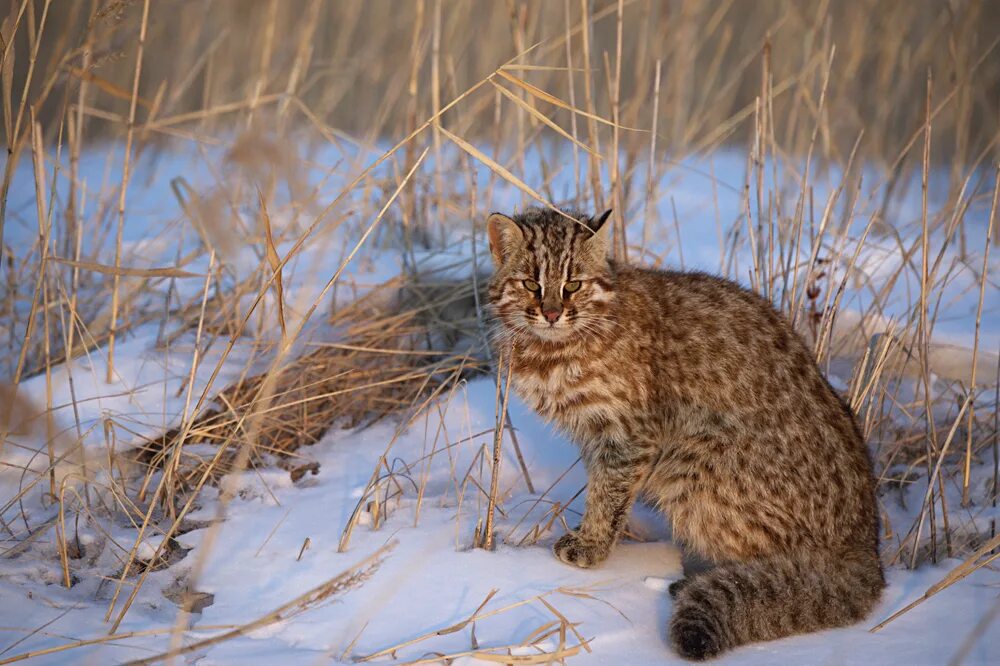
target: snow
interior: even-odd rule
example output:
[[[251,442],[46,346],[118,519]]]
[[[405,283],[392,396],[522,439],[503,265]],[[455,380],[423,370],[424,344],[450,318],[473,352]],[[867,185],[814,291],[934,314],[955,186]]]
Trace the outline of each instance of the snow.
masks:
[[[156,631],[37,657],[32,663],[116,663],[164,652],[177,621],[177,590],[211,595],[209,604],[191,617],[181,644],[209,638],[228,628],[253,621],[347,569],[388,543],[395,544],[372,577],[302,612],[184,656],[198,664],[347,662],[406,643],[374,664],[518,644],[540,627],[565,617],[588,643],[570,663],[660,664],[678,662],[664,636],[672,605],[665,588],[682,574],[683,556],[660,517],[644,506],[635,509],[629,534],[602,567],[586,571],[564,566],[549,553],[562,523],[535,535],[533,527],[547,524],[552,503],[569,504],[567,522],[581,511],[585,476],[574,446],[511,396],[511,421],[537,493],[529,493],[516,463],[509,432],[504,441],[496,551],[472,547],[487,506],[477,484],[489,483],[489,465],[480,454],[491,446],[496,386],[490,378],[477,378],[459,386],[409,425],[385,421],[364,430],[333,429],[305,454],[320,465],[319,473],[293,482],[286,470],[258,469],[229,475],[218,488],[206,487],[177,542],[185,556],[150,574],[117,633]],[[219,389],[262,360],[241,344],[222,361],[226,338],[202,341],[190,330],[165,347],[157,323],[132,328],[115,349],[115,381],[103,382],[105,358],[86,356],[52,370],[52,418],[58,452],[82,438],[86,459],[67,458],[57,470],[57,483],[71,482],[84,464],[95,470],[108,455],[107,422],[114,422],[120,452],[183,422],[201,395]],[[63,588],[48,497],[25,484],[46,467],[44,427],[38,414],[17,414],[22,424],[3,451],[0,497],[5,502],[23,492],[22,507],[7,506],[2,518],[20,531],[20,513],[39,537],[0,563],[0,659],[107,634],[106,615],[117,575],[138,531],[125,520],[99,529],[84,518],[71,528],[84,552],[73,588]],[[738,648],[718,662],[735,664],[942,664],[957,655],[968,638],[967,664],[1000,663],[1000,633],[995,625],[975,634],[976,623],[998,605],[997,571],[985,566],[872,634],[868,629],[921,596],[961,561],[953,558],[912,571],[891,566],[884,600],[868,620],[856,626]],[[745,154],[722,152],[708,158],[692,159],[663,175],[659,215],[671,220],[676,205],[685,266],[719,272],[720,238],[740,217]],[[126,262],[130,266],[170,265],[179,252],[198,244],[191,230],[179,234],[181,213],[159,173],[184,172],[191,183],[209,179],[204,164],[189,168],[180,156],[144,164],[147,174],[130,185]],[[468,275],[472,240],[458,224],[446,237],[446,249],[404,256],[390,238],[367,246],[346,270],[335,298],[342,305],[395,275],[414,258],[421,266],[455,266],[454,275]],[[962,260],[950,250],[942,263],[955,273],[944,298],[948,314],[937,323],[934,342],[942,360],[934,370],[947,380],[968,376],[980,260]],[[323,230],[285,271],[289,326],[296,326],[371,219],[355,219]],[[895,273],[909,247],[882,237],[863,247],[858,265],[874,284]],[[980,341],[980,376],[989,379],[1000,343],[1000,304],[994,288],[987,296]],[[629,229],[662,262],[679,264],[678,245],[670,229],[644,237],[641,213]],[[883,500],[896,526],[907,527],[927,486],[924,481]],[[912,308],[913,275],[897,283],[882,325],[906,318]],[[848,330],[872,304],[872,292],[850,289],[838,324]],[[222,258],[238,278],[252,274],[261,257],[248,248],[228,248]],[[859,208],[846,233],[840,262],[847,262],[871,211]],[[34,405],[46,403],[45,377],[23,380],[18,393]],[[920,212],[910,197],[897,209],[910,244]],[[384,455],[401,484],[385,481],[372,493],[369,482]],[[514,207],[521,199],[516,190],[497,184],[492,208]],[[989,491],[989,465],[973,469],[974,497],[981,500]],[[95,180],[113,168],[97,149],[84,162]],[[150,561],[163,536],[153,531],[140,543],[136,559]],[[530,655],[560,648],[559,633],[513,653]],[[840,175],[832,171],[816,183],[815,202],[826,201]],[[969,235],[985,234],[984,212],[975,206],[969,211]],[[980,502],[971,521],[982,528],[1000,513]],[[7,229],[5,243],[28,238],[32,223]],[[258,323],[273,331],[274,300],[264,303]],[[729,273],[745,282],[749,256],[743,252]],[[187,299],[200,294],[200,279],[176,283]],[[276,226],[301,230],[287,212],[274,212]],[[184,268],[197,274],[211,269],[206,256]],[[481,618],[456,631],[436,633],[470,618],[477,610]],[[831,284],[841,279],[843,268],[833,267]],[[13,190],[21,183],[31,175],[20,169]],[[202,359],[191,373],[196,343]],[[31,207],[12,205],[16,219]],[[277,249],[282,257],[292,246],[286,239]],[[305,337],[331,334],[320,326]],[[894,551],[903,534],[882,547]],[[847,376],[834,376],[835,385],[846,386]],[[566,646],[580,642],[570,630]],[[995,251],[989,273],[1000,267]],[[466,655],[453,663],[475,663]],[[561,188],[574,189],[563,175]]]
[[[471,615],[492,590],[498,590],[485,612],[542,595],[588,639],[593,652],[573,657],[573,663],[670,663],[675,659],[664,639],[671,606],[665,585],[681,575],[682,558],[651,511],[639,507],[633,529],[657,541],[620,543],[604,567],[584,572],[559,563],[548,551],[553,534],[526,548],[503,544],[494,552],[470,548],[475,522],[481,515],[468,488],[461,507],[454,493],[426,494],[417,520],[415,496],[391,503],[389,519],[377,530],[359,524],[345,553],[337,552],[341,533],[394,429],[388,424],[358,432],[333,431],[311,451],[321,466],[320,474],[292,485],[286,473],[242,473],[234,485],[241,491],[228,507],[225,521],[180,535],[181,546],[194,549],[183,561],[153,574],[119,632],[172,626],[176,610],[161,598],[161,590],[201,568],[196,590],[215,595],[187,637],[190,641],[213,634],[196,627],[247,623],[318,585],[392,540],[399,542],[374,577],[358,587],[298,617],[197,652],[200,664],[250,662],[314,663],[328,656],[360,657],[458,623]],[[982,569],[872,635],[866,629],[918,597],[957,563],[953,561],[911,572],[889,569],[889,589],[871,619],[862,625],[739,648],[721,662],[739,664],[804,663],[945,663],[956,651],[976,621],[997,603],[995,574]],[[0,587],[4,628],[46,626],[47,636],[35,636],[19,645],[19,651],[102,634],[108,592],[63,589],[57,579],[39,580],[37,567],[25,568],[6,562]],[[511,416],[536,487],[548,488],[575,459],[575,450],[515,400]],[[537,601],[476,622],[479,646],[514,644],[554,617]],[[493,423],[494,384],[486,378],[470,382],[462,399],[445,413],[444,423],[454,432],[485,430]],[[139,657],[168,645],[165,638],[155,637],[72,651],[73,659],[99,664]],[[502,482],[509,516],[499,522],[499,534],[507,534],[524,514],[529,496],[513,467],[507,464]],[[470,650],[470,628],[399,649],[399,660],[416,659],[431,651],[449,653]],[[436,415],[414,424],[396,442],[392,454],[404,460],[417,460],[426,450],[425,434],[437,428]],[[976,641],[968,663],[995,663],[1000,647],[995,632],[987,632]],[[554,489],[550,499],[567,502],[584,482],[582,474],[570,472]],[[455,468],[464,469],[488,435],[454,447]],[[439,458],[432,467],[428,488],[450,487],[450,462]],[[217,508],[210,500],[191,519],[213,519]],[[66,654],[55,654],[37,663],[62,663]],[[198,548],[214,529],[210,551]],[[311,545],[299,556],[306,538]]]

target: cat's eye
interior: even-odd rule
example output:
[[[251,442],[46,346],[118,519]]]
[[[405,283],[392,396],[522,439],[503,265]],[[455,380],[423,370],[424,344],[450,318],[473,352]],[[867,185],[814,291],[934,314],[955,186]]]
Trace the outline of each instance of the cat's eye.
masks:
[[[525,279],[522,283],[524,287],[528,290],[532,292],[538,292],[541,290],[541,286],[537,281],[529,279]]]
[[[570,281],[565,283],[563,288],[566,293],[573,293],[577,291],[581,288],[581,281]]]

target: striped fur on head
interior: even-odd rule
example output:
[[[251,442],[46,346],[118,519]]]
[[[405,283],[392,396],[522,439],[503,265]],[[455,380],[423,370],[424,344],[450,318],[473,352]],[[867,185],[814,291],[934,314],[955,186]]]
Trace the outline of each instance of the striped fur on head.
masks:
[[[489,241],[496,269],[491,285],[491,305],[507,334],[531,335],[544,340],[567,340],[578,334],[595,334],[604,330],[605,319],[613,293],[613,283],[607,261],[607,233],[605,225],[611,210],[598,217],[589,217],[577,212],[569,212],[565,216],[550,210],[533,208],[513,219],[499,213],[491,214],[487,225]]]

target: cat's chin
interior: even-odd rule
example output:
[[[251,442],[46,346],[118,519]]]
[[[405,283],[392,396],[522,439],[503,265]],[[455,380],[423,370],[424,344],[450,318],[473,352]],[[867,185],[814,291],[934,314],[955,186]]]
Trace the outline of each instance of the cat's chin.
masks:
[[[574,334],[574,329],[571,327],[557,327],[533,325],[531,329],[534,335],[540,339],[549,342],[564,342],[569,340]]]

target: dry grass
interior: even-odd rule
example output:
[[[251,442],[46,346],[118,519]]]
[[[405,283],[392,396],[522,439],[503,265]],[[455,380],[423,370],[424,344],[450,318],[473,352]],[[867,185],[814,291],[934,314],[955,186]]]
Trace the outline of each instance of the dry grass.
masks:
[[[0,366],[7,380],[0,394],[0,475],[18,475],[17,493],[0,499],[4,557],[18,556],[51,538],[65,587],[87,574],[72,535],[74,522],[133,524],[135,543],[115,545],[119,569],[101,572],[114,588],[106,619],[115,634],[152,569],[170,564],[175,536],[191,527],[188,515],[206,485],[220,485],[219,517],[233,496],[219,480],[235,472],[279,464],[295,478],[318,470],[303,449],[333,427],[360,428],[389,417],[401,433],[419,417],[447,407],[464,377],[497,364],[483,348],[482,269],[473,257],[472,281],[418,266],[417,253],[442,251],[458,220],[483,250],[480,225],[500,188],[517,189],[525,201],[616,208],[615,253],[684,264],[684,226],[666,186],[673,169],[690,169],[668,156],[709,153],[722,145],[747,147],[740,218],[718,221],[720,266],[773,300],[811,341],[821,365],[839,368],[878,462],[887,561],[911,566],[950,555],[967,558],[942,587],[995,559],[996,525],[985,531],[976,517],[996,496],[998,357],[981,343],[982,319],[1000,292],[988,255],[1000,238],[997,171],[1000,15],[993,3],[773,1],[764,3],[604,2],[492,3],[488,12],[473,0],[357,3],[262,1],[53,3],[46,0],[15,0],[1,21],[3,126],[8,152],[0,195]],[[376,530],[403,497],[415,499],[418,520],[430,462],[457,446],[477,447],[468,468],[450,470],[460,515],[471,503],[477,528],[455,544],[533,543],[566,522],[570,504],[549,499],[561,479],[536,494],[506,409],[507,387],[500,372],[495,431],[451,440],[445,432],[421,460],[395,461],[390,440],[340,538],[343,551],[366,514]],[[177,391],[185,406],[150,437],[114,414],[104,419],[101,456],[83,455],[84,426],[57,431],[54,376],[65,367],[73,403],[77,383],[117,381],[116,343],[152,322],[162,351],[189,344],[192,357]],[[142,170],[180,143],[209,166],[211,183],[176,174],[169,186],[182,216],[145,240],[198,239],[170,265],[134,266],[122,242]],[[950,315],[949,287],[960,273],[972,274],[977,307],[972,349],[959,356],[934,337],[935,322]],[[372,246],[399,249],[407,261],[400,276],[356,296],[345,271]],[[560,659],[588,646],[571,623],[539,597],[554,618],[520,642],[521,649],[558,635],[558,651],[520,657],[524,664]],[[295,296],[296,262],[335,237],[351,237],[351,246],[332,248],[315,293]],[[858,261],[876,242],[903,257],[895,271],[873,279]],[[530,504],[508,506],[498,471],[516,461]],[[894,204],[914,185],[922,190],[919,229],[903,229]],[[926,488],[917,517],[901,525],[893,508],[913,483]],[[98,181],[80,162],[106,150],[120,178]],[[17,386],[32,376],[45,377],[45,404],[28,405]],[[11,189],[19,163],[31,166],[32,192]],[[473,647],[465,656],[510,662],[509,651]],[[48,514],[29,519],[20,506],[40,492]],[[992,490],[972,487],[973,471],[993,464]],[[334,146],[341,161],[329,167],[313,161],[322,146]],[[217,379],[241,352],[243,373],[232,383]],[[928,205],[937,174],[946,175],[944,204]],[[139,547],[150,534],[162,537],[152,558],[139,560]],[[25,437],[41,443],[27,464],[19,458]],[[867,295],[864,312],[841,307],[857,292]],[[626,235],[625,218],[643,220],[642,238]],[[181,651],[181,620],[170,632],[172,654]],[[905,303],[894,284],[917,284]],[[967,220],[988,209],[985,231]],[[823,189],[817,174],[834,175],[834,188]],[[498,515],[515,525],[497,533]]]
[[[660,122],[661,146],[674,150],[709,144],[732,132],[741,144],[752,138],[752,127],[737,120],[747,118],[759,93],[762,44],[769,41],[773,85],[787,92],[774,100],[776,129],[783,148],[802,149],[808,142],[819,111],[814,94],[831,45],[842,53],[834,67],[821,140],[826,150],[845,158],[860,130],[866,131],[865,157],[891,160],[923,121],[924,75],[929,67],[938,79],[955,84],[955,101],[937,120],[936,159],[966,162],[993,139],[998,128],[994,105],[1000,87],[1000,59],[991,58],[974,67],[1000,32],[1000,12],[993,2],[968,0],[958,3],[859,0],[855,2],[768,0],[756,3],[628,0],[618,21],[618,2],[564,3],[496,2],[485,8],[473,0],[347,3],[313,0],[297,5],[266,0],[202,3],[170,0],[152,3],[138,106],[162,118],[194,116],[228,105],[242,105],[249,118],[258,115],[272,93],[295,95],[324,123],[358,136],[402,135],[416,119],[436,112],[453,91],[466,89],[513,54],[541,41],[543,60],[531,72],[533,81],[559,98],[625,125],[649,127],[655,63],[662,62]],[[38,51],[30,90],[46,94],[40,118],[52,134],[66,102],[75,98],[82,81],[100,113],[128,118],[143,6],[139,1],[100,2],[95,13],[87,3],[48,15],[45,43],[57,47]],[[588,61],[597,71],[592,83],[579,80],[572,96],[569,77],[551,65],[563,46],[551,42],[580,18],[584,6],[597,18],[592,33],[573,37],[589,57],[574,53],[576,67]],[[485,102],[446,119],[458,119],[478,137],[489,137],[494,118],[492,105]],[[29,31],[23,29],[14,45],[14,108],[31,64]],[[112,129],[98,116],[88,113],[83,128],[87,135]],[[40,23],[44,0],[35,0],[23,22]],[[504,136],[521,136],[520,120],[505,118]],[[613,68],[603,70],[605,51]],[[284,102],[282,111],[291,112],[294,102]],[[221,126],[210,122],[208,133]]]
[[[318,473],[318,465],[296,451],[319,441],[331,427],[364,428],[388,416],[407,415],[428,395],[439,393],[442,387],[489,368],[479,355],[478,326],[474,318],[455,319],[459,312],[474,312],[472,288],[468,282],[434,281],[434,275],[420,275],[391,281],[378,287],[365,298],[333,314],[329,322],[337,332],[337,342],[313,342],[281,368],[271,367],[261,374],[246,376],[214,395],[213,402],[221,407],[208,410],[141,449],[140,463],[147,469],[144,487],[176,450],[180,458],[176,483],[185,496],[208,470],[214,483],[233,470],[241,451],[249,451],[248,465],[255,468],[274,463],[290,471],[294,482],[307,473]],[[229,452],[221,459],[185,454],[187,443],[211,443]],[[466,352],[455,352],[457,341],[466,340]]]
[[[555,589],[490,611],[484,610],[499,590],[492,590],[474,612],[459,622],[423,635],[354,659],[357,663],[363,663],[388,655],[395,657],[398,651],[436,638],[471,628],[471,650],[454,653],[431,652],[426,657],[404,662],[403,666],[445,662],[461,657],[472,657],[484,661],[511,664],[549,664],[578,654],[583,650],[591,652],[589,641],[577,629],[577,625],[572,622],[549,601],[557,594],[568,596],[591,598],[587,591],[562,588]],[[523,606],[537,604],[545,609],[547,621],[531,631],[524,639],[513,645],[486,647],[478,645],[475,632],[476,623]],[[546,649],[544,643],[554,638],[559,641],[554,649]]]

